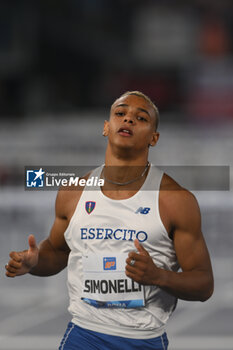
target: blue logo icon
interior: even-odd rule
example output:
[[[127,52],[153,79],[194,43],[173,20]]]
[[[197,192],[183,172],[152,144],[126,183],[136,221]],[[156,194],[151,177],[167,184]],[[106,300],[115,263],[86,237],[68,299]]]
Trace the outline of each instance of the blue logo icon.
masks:
[[[116,270],[116,258],[114,257],[104,257],[103,260],[103,269],[106,270]]]
[[[87,201],[85,204],[85,208],[87,213],[89,214],[94,210],[96,203],[97,202],[91,201]]]
[[[151,208],[147,207],[139,207],[135,213],[138,214],[138,213],[143,214],[148,214]]]
[[[33,188],[43,187],[44,183],[44,176],[45,172],[44,172],[41,167],[39,170],[27,170],[26,175],[26,187],[35,187]]]

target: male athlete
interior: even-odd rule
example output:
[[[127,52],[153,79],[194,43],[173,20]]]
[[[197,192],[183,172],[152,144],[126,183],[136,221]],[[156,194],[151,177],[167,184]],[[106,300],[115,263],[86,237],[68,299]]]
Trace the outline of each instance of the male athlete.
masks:
[[[105,165],[94,170],[90,175],[102,177],[105,181],[103,186],[94,190],[59,190],[56,201],[56,217],[49,236],[37,246],[33,235],[28,236],[29,249],[21,252],[11,252],[5,274],[10,278],[28,273],[39,276],[55,275],[67,266],[68,270],[68,285],[70,300],[69,310],[72,317],[60,346],[59,350],[84,349],[114,350],[157,349],[167,349],[168,342],[165,330],[165,325],[176,305],[177,298],[193,301],[206,301],[213,293],[213,278],[211,264],[207,248],[201,230],[200,212],[195,197],[156,167],[148,163],[149,148],[155,146],[159,137],[157,130],[158,122],[158,110],[148,97],[136,90],[124,94],[112,104],[109,121],[105,121],[103,135],[108,137]]]

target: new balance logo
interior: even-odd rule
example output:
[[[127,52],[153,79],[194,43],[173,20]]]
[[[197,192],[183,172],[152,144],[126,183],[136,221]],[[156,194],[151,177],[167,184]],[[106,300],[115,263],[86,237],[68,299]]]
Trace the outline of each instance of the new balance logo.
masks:
[[[147,207],[139,207],[135,213],[138,214],[138,213],[143,214],[148,214],[151,208]]]

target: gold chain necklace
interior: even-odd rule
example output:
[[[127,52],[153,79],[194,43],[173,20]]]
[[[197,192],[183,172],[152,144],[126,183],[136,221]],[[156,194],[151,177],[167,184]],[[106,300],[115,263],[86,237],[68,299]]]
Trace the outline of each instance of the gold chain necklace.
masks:
[[[116,182],[106,178],[107,177],[103,176],[105,181],[111,184],[122,186],[128,185],[134,182],[135,182],[140,179],[144,176],[150,164],[149,163],[148,161],[146,165],[146,166],[141,175],[134,179],[126,182],[120,183],[122,182]]]

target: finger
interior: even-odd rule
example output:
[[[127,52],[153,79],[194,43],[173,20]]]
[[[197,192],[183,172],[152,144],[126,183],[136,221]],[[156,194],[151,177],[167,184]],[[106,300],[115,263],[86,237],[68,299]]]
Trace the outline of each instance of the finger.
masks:
[[[5,274],[8,278],[9,277],[13,278],[17,276],[16,275],[15,273],[11,273],[8,271],[7,270]]]
[[[130,253],[129,251],[128,258],[125,260],[129,259],[128,261],[134,260],[136,261],[145,262],[146,260],[146,256],[141,254],[139,254],[133,251],[131,251]]]
[[[141,256],[137,253],[133,251],[132,251],[128,253],[128,259],[127,257],[126,262],[128,261],[130,262],[132,260],[136,260],[134,261],[142,259],[141,258]]]
[[[10,273],[16,274],[17,270],[18,269],[14,269],[16,268],[9,266],[11,265],[5,265],[5,269]]]
[[[136,274],[130,271],[126,270],[125,272],[126,276],[130,278],[135,281],[135,282],[140,283],[141,280],[139,276]]]
[[[17,262],[21,262],[22,261],[22,257],[20,253],[12,251],[11,253],[10,251],[9,257],[10,255],[11,259],[15,260]]]
[[[8,263],[8,266],[18,269],[21,268],[22,264],[21,262],[18,262],[14,260],[10,260]]]
[[[138,239],[135,239],[134,242],[134,244],[138,252],[142,255],[146,255],[148,256],[149,254],[145,248],[139,243]]]
[[[125,269],[130,272],[132,273],[139,274],[144,273],[147,267],[147,263],[145,261],[139,260],[134,260],[133,258],[134,262],[132,266],[132,259],[128,258],[126,260],[126,264]]]
[[[137,270],[137,268],[134,264],[134,266],[132,266],[129,264],[127,264],[125,268],[125,270],[133,274],[136,274]]]
[[[136,259],[132,258],[133,257],[128,257],[126,260],[126,264],[132,267],[133,266],[136,266]],[[133,261],[133,265],[132,266],[132,261]]]
[[[38,248],[37,247],[36,241],[34,235],[31,234],[28,238],[29,250],[29,251],[33,251]]]

